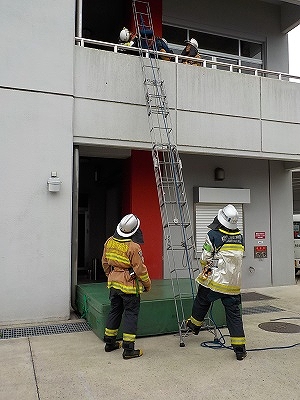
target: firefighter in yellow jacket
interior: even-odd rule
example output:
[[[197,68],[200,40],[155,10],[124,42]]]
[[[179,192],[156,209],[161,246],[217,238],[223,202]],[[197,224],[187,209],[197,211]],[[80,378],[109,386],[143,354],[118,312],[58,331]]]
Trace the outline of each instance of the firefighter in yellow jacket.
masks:
[[[110,290],[110,298],[111,306],[107,320],[104,337],[106,353],[121,348],[121,343],[116,340],[119,327],[123,317],[123,359],[129,359],[139,357],[143,354],[141,350],[135,348],[135,342],[140,304],[140,293],[151,290],[151,281],[149,277],[147,267],[145,266],[140,243],[143,243],[143,236],[140,227],[140,220],[133,214],[128,214],[122,218],[113,236],[108,239],[104,245],[104,249],[102,259],[102,265],[105,273],[108,279],[108,287]]]
[[[241,271],[244,248],[243,238],[237,226],[238,217],[238,213],[236,209],[233,205],[229,204],[220,210],[212,223],[208,227],[212,229],[208,232],[202,251],[201,258],[202,271],[196,280],[199,284],[199,289],[192,308],[192,315],[187,322],[187,326],[193,333],[197,335],[212,302],[220,298],[225,308],[227,326],[230,334],[232,347],[236,355],[237,360],[243,360],[246,356],[245,341],[245,337],[240,308],[241,299],[240,295],[241,281]]]

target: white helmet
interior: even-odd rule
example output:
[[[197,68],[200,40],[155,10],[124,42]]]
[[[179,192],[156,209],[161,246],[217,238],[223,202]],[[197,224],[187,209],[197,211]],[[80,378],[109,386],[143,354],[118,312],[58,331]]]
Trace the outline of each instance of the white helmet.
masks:
[[[140,225],[140,220],[133,214],[129,214],[125,216],[124,216],[120,222],[117,227],[117,232],[120,236],[125,237],[131,237],[138,229]]]
[[[198,50],[198,43],[196,39],[192,38],[190,40],[186,40],[185,43],[190,44]]]
[[[237,229],[238,213],[236,209],[233,205],[229,204],[228,205],[218,211],[218,217],[217,217],[220,223],[227,228],[232,230]]]
[[[130,38],[130,33],[128,29],[124,27],[121,31],[120,34],[120,40],[123,42],[128,42]]]

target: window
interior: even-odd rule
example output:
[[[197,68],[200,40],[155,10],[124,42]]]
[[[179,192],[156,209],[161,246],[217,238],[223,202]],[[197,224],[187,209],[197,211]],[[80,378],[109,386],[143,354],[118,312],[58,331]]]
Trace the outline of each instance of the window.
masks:
[[[184,28],[163,24],[163,36],[168,42],[170,47],[176,54],[180,54],[184,46],[184,41],[188,39],[194,38],[198,41],[199,51],[203,59],[224,62],[235,65],[248,66],[254,68],[264,68],[263,61],[263,43],[248,41],[230,37],[222,36]],[[220,65],[219,69],[227,69],[221,66]]]
[[[204,49],[209,50],[214,52],[230,54],[237,55],[239,54],[239,44],[237,39],[227,38],[229,37],[223,37],[215,35],[189,30],[189,38],[194,37],[198,42],[200,49]]]
[[[262,44],[244,41],[240,41],[241,52],[241,56],[243,57],[254,58],[260,60],[262,59]]]

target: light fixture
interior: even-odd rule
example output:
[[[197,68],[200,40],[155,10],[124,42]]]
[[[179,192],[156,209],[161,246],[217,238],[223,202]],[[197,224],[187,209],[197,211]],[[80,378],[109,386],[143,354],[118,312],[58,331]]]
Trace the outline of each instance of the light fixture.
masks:
[[[61,187],[61,183],[63,183],[59,180],[61,179],[57,176],[57,172],[53,171],[52,171],[50,176],[47,182],[48,186],[48,191],[51,192],[59,192]]]
[[[223,181],[225,178],[225,172],[223,168],[217,167],[216,169],[215,167],[214,173],[214,177],[215,181]]]

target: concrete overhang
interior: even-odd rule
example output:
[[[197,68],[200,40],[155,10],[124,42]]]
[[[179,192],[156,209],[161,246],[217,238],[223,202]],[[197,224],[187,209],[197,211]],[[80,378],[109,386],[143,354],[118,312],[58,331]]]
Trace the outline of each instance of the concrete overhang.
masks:
[[[281,32],[284,34],[288,33],[291,30],[300,24],[300,0],[261,0],[261,1],[274,4],[280,6],[281,12]]]
[[[289,162],[290,161],[284,161],[284,167],[286,170],[295,171],[300,171],[300,162],[293,161]]]

